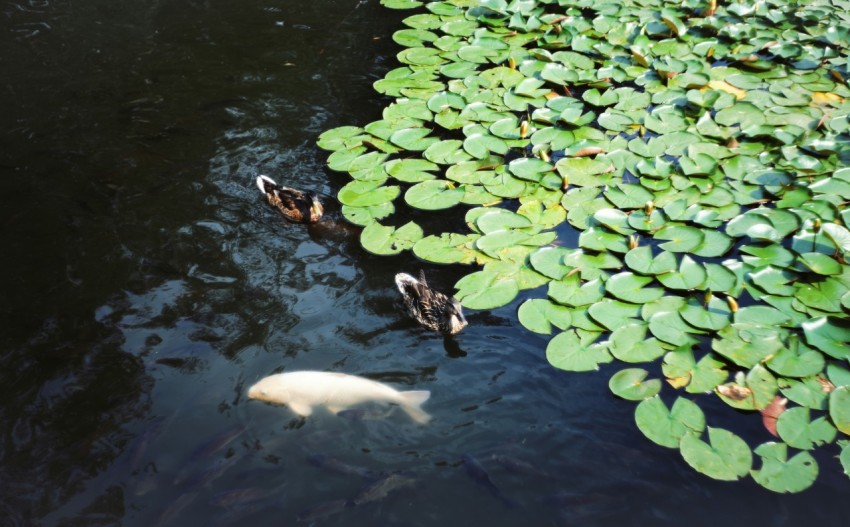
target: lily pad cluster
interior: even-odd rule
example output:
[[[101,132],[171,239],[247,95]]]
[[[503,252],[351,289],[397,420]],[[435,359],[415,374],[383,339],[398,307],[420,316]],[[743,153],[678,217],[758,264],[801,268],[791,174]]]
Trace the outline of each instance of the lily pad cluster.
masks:
[[[552,366],[571,371],[590,371],[615,360],[627,364],[608,383],[615,395],[638,402],[635,417],[638,428],[654,443],[679,450],[687,464],[715,479],[734,480],[747,476],[776,492],[798,492],[810,486],[819,471],[811,449],[838,442],[844,472],[850,473],[850,118],[849,98],[850,2],[843,0],[771,0],[724,2],[713,0],[451,0],[425,3],[412,0],[381,0],[389,8],[419,8],[392,37],[401,47],[398,66],[373,86],[391,99],[378,122],[329,130],[320,136],[318,146],[331,151],[328,166],[353,178],[338,192],[344,218],[363,227],[361,243],[371,253],[392,255],[408,249],[425,262],[479,266],[456,283],[456,296],[466,308],[489,309],[510,304],[523,289],[541,293],[518,306],[519,321],[530,331],[552,336],[545,353]],[[711,393],[735,409],[762,413],[776,439],[752,448],[733,432],[708,425],[699,403]],[[459,208],[468,229],[426,234],[428,225],[393,220],[401,205],[430,212]],[[659,362],[664,379],[651,379],[641,364]],[[577,243],[562,239],[578,231]]]

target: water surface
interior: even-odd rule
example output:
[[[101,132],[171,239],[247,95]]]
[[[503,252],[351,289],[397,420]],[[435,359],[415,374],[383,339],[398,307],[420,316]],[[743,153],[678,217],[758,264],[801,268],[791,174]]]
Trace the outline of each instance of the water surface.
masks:
[[[818,453],[822,476],[808,493],[779,496],[748,482],[719,483],[697,475],[674,452],[651,444],[634,428],[632,403],[614,399],[606,387],[613,368],[584,376],[556,371],[544,359],[545,340],[520,328],[513,307],[469,314],[470,326],[452,341],[422,330],[404,317],[392,277],[398,271],[416,272],[421,264],[410,257],[376,258],[359,248],[358,229],[342,222],[333,197],[345,179],[324,169],[325,154],[314,146],[317,135],[330,127],[376,121],[386,101],[370,85],[395,65],[398,48],[389,37],[406,14],[382,9],[375,0],[105,1],[32,0],[0,3],[0,59],[5,79],[0,85],[0,209],[2,341],[0,511],[6,525],[293,525],[299,517],[304,525],[716,525],[722,522],[759,525],[843,524],[839,508],[850,487],[830,448]],[[247,387],[266,374],[302,369],[342,371],[433,394],[424,407],[435,419],[419,427],[402,413],[296,416],[286,409],[246,400]],[[328,204],[326,221],[311,227],[288,225],[264,203],[252,181],[262,172],[290,185],[317,190]],[[720,412],[753,444],[770,439],[757,417]],[[449,291],[465,268],[426,266],[432,284]],[[469,475],[464,459],[480,462],[498,491]],[[442,218],[447,225],[463,225],[461,212]],[[396,489],[383,498],[375,483]]]

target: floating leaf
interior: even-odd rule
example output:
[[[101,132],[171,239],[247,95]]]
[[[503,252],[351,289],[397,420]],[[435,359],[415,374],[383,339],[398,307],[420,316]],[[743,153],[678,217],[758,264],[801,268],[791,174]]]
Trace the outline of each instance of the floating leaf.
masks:
[[[606,283],[606,291],[610,294],[619,299],[627,302],[638,303],[645,303],[650,302],[664,296],[664,289],[658,288],[644,287],[654,280],[650,277],[644,277],[628,272],[623,272],[610,277]]]
[[[810,487],[817,477],[818,473],[818,467],[814,458],[807,452],[800,452],[789,460],[787,458],[787,446],[783,443],[770,442],[763,444],[756,448],[754,452],[761,457],[762,464],[760,469],[751,471],[752,476],[755,481],[769,490],[781,493],[800,492]]]
[[[648,246],[641,246],[629,251],[625,257],[625,262],[627,266],[636,272],[643,274],[657,275],[671,272],[676,270],[678,262],[673,254],[664,250],[657,256],[653,257],[651,248]]]
[[[831,391],[829,398],[829,409],[830,417],[835,425],[842,433],[850,435],[850,386],[841,386]]]
[[[614,329],[609,339],[609,350],[614,357],[622,361],[630,363],[650,362],[664,355],[665,350],[656,338],[645,339],[648,328],[646,324],[631,323],[621,325]],[[599,304],[595,304],[591,309]]]
[[[419,183],[409,188],[405,194],[405,201],[411,206],[419,209],[428,210],[437,210],[449,208],[458,204],[463,198],[464,194],[464,190],[456,187],[452,184],[444,180],[432,180]]]
[[[661,388],[661,381],[657,379],[644,380],[649,373],[645,370],[637,368],[629,368],[620,371],[613,375],[609,381],[609,387],[614,394],[622,398],[629,400],[643,400],[657,395]]]
[[[444,233],[439,236],[427,236],[416,242],[413,247],[413,253],[419,258],[426,261],[445,264],[457,263],[468,264],[474,262],[484,255],[472,248],[479,235],[463,235],[452,233]]]
[[[670,448],[678,448],[682,437],[686,434],[699,436],[704,431],[706,423],[703,412],[696,404],[689,400],[678,396],[669,410],[658,396],[643,399],[635,411],[635,421],[638,427],[647,438],[660,445]]]
[[[814,446],[831,443],[836,437],[836,428],[824,416],[810,422],[810,409],[803,407],[797,407],[786,410],[779,416],[776,425],[777,431],[782,440],[790,446],[802,450],[811,450]]]
[[[827,255],[820,253],[805,253],[799,256],[800,263],[813,272],[822,275],[837,275],[842,273],[842,266],[833,258]]]
[[[599,369],[599,364],[611,362],[613,358],[608,351],[606,344],[584,344],[574,330],[569,330],[561,333],[553,338],[549,343],[546,349],[546,356],[551,365],[560,369],[571,371],[591,371]]]
[[[787,346],[780,347],[778,352],[765,361],[765,365],[770,369],[776,373],[788,377],[805,377],[814,375],[824,370],[825,362],[824,358],[822,354],[803,345],[794,334],[789,338]]]
[[[480,271],[465,276],[458,281],[455,286],[457,290],[456,298],[461,301],[463,306],[472,309],[491,309],[509,304],[515,298],[519,291],[516,281],[512,279],[502,280],[496,274],[484,271]]]
[[[364,248],[370,252],[381,255],[387,255],[398,254],[403,250],[411,248],[417,241],[423,237],[422,229],[415,222],[410,222],[397,229],[393,227],[380,225],[377,221],[366,226],[361,233],[360,240]]]
[[[709,444],[690,434],[683,435],[680,441],[680,448],[683,458],[692,468],[714,479],[726,481],[734,481],[748,474],[752,464],[752,454],[745,442],[736,435],[724,429],[708,427]]]
[[[669,240],[664,243],[660,243],[659,247],[667,251],[674,252],[688,252],[693,250],[700,246],[703,242],[705,237],[703,232],[698,228],[670,223],[665,225],[654,234],[655,240]]]
[[[819,317],[803,323],[802,326],[808,343],[832,357],[837,359],[850,360],[850,325],[840,320],[826,317]]]
[[[571,318],[569,309],[560,305],[544,299],[530,299],[521,304],[518,311],[518,317],[520,322],[523,326],[531,331],[543,334],[551,334],[553,325],[562,330],[566,330],[570,325]]]
[[[777,381],[769,371],[759,364],[753,367],[745,376],[740,373],[736,376],[736,382],[718,386],[716,390],[723,401],[735,408],[747,410],[759,410],[768,406],[774,399],[778,390]]]

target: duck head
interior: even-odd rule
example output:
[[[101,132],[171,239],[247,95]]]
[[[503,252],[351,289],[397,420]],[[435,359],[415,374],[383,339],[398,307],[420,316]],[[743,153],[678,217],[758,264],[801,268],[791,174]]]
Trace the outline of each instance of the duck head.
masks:
[[[461,305],[458,300],[452,298],[446,309],[446,319],[447,323],[446,332],[450,334],[455,334],[459,332],[468,324],[463,314]]]
[[[315,222],[319,220],[322,216],[324,211],[323,206],[318,196],[315,192],[308,192],[308,197],[310,200],[310,207],[309,218],[311,222]]]

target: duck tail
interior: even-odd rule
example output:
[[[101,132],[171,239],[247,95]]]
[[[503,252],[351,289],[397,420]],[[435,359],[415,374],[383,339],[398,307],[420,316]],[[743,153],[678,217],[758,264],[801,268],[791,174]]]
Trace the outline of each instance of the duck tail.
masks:
[[[421,409],[421,405],[430,398],[430,391],[407,391],[399,393],[401,400],[400,404],[404,411],[415,421],[420,424],[427,424],[431,419],[430,415]]]
[[[261,192],[268,193],[272,191],[277,184],[274,180],[264,175],[259,175],[256,180],[256,183]]]

